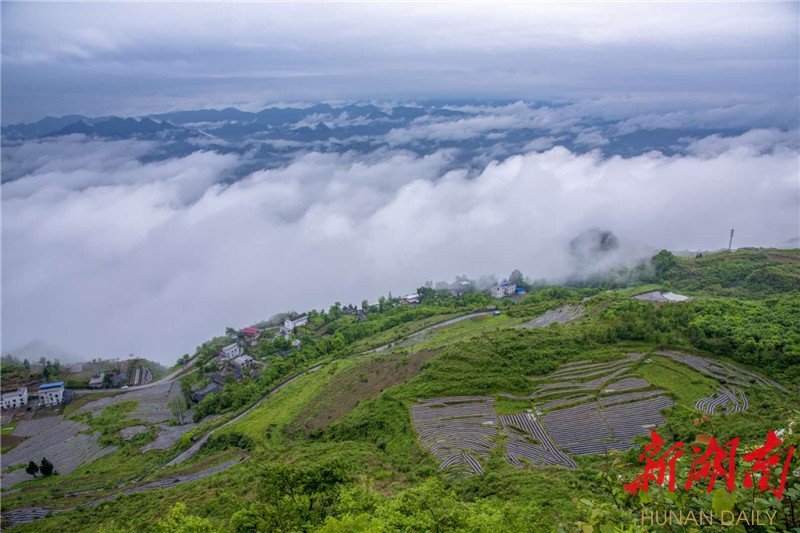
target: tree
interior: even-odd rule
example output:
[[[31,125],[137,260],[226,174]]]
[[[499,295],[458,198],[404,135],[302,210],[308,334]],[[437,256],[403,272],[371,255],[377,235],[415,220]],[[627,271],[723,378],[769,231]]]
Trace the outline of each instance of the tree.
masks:
[[[186,401],[183,394],[178,394],[168,401],[168,405],[178,424],[184,424],[184,415],[188,409]]]
[[[524,281],[524,277],[520,271],[521,270],[515,269],[510,275],[508,279],[509,281],[510,282],[519,285],[523,283]]]
[[[27,369],[25,370],[30,370],[30,363],[27,358],[23,360],[23,366]]]
[[[179,503],[170,509],[165,519],[156,523],[153,530],[157,533],[213,533],[215,530],[210,520],[190,515],[186,511],[186,505],[183,503]]]
[[[226,336],[231,337],[233,337],[232,338],[237,336],[237,332],[234,328],[230,327],[227,327],[225,331]]]
[[[41,474],[45,477],[52,475],[54,471],[54,465],[50,461],[45,458],[42,458],[40,469]]]
[[[267,504],[268,513],[264,518],[267,531],[288,530],[294,531],[304,529],[303,525],[323,522],[327,509],[333,504],[341,487],[347,485],[352,480],[345,465],[338,460],[301,469],[280,464],[268,465],[260,472],[259,495],[261,500]]]
[[[39,466],[33,461],[30,461],[25,471],[30,475],[34,477],[36,477],[36,475],[40,470]]]
[[[47,361],[46,357],[41,357],[39,360],[39,364],[43,367],[46,365]]]

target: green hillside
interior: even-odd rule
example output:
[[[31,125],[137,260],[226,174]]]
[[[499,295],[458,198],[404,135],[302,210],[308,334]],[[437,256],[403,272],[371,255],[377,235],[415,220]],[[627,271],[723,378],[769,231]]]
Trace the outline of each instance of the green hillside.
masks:
[[[457,296],[420,289],[421,304],[408,306],[386,297],[361,318],[333,305],[328,312],[310,311],[308,325],[299,329],[300,347],[292,350],[288,340],[260,341],[250,352],[264,366],[257,379],[229,380],[220,392],[206,397],[194,409],[195,426],[166,449],[140,450],[155,439],[155,428],[126,441],[119,431],[143,422],[131,419],[113,420],[115,404],[94,420],[78,414],[117,449],[69,474],[27,480],[2,496],[4,527],[16,511],[40,508],[47,517],[14,526],[13,531],[387,531],[585,531],[683,531],[677,527],[641,525],[641,511],[765,512],[774,513],[770,531],[797,531],[800,524],[800,449],[791,461],[781,501],[770,492],[742,487],[743,461],[734,492],[706,492],[707,478],[684,489],[693,454],[689,446],[713,437],[721,444],[739,438],[738,449],[750,451],[764,444],[768,432],[781,430],[787,445],[800,446],[800,250],[744,250],[683,259],[661,251],[626,287],[609,290],[606,282],[586,287],[532,287],[518,302],[470,293]],[[632,448],[582,454],[579,446],[612,446],[610,437],[591,438],[597,416],[613,430],[615,443],[634,416],[651,408],[666,448],[678,441],[686,442],[687,454],[678,463],[679,486],[674,493],[652,481],[649,491],[632,494],[623,487],[643,472],[639,457],[649,438],[641,423]],[[181,383],[184,396],[208,382],[215,368],[213,357],[230,339],[221,337],[198,348]],[[461,419],[481,452],[471,452],[482,473],[471,471],[466,458],[451,469],[434,452],[451,444]],[[548,466],[529,459],[513,460],[515,448],[543,450],[549,438],[559,450],[546,452],[567,462]],[[659,288],[691,297],[689,301],[660,303],[633,299],[634,295]],[[214,429],[198,452],[179,464],[168,463]],[[525,435],[524,420],[542,421],[546,436]],[[756,531],[742,523],[736,527],[714,526],[707,531]],[[735,398],[703,411],[726,393]],[[669,407],[649,408],[654,397]],[[435,419],[437,410],[459,414]]]

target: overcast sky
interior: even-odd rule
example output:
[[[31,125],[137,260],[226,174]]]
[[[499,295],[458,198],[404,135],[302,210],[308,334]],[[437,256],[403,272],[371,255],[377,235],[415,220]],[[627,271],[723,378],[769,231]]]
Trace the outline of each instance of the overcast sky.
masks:
[[[586,98],[619,93],[647,95],[664,99],[784,99],[795,96],[798,76],[798,2],[722,2],[516,3],[512,4],[340,3],[78,3],[2,2],[3,123],[33,120],[46,115],[119,113],[133,115],[179,108],[232,105],[253,109],[275,102],[362,99],[483,97],[520,99]]]
[[[143,157],[158,148],[156,141],[106,141],[74,135],[4,146],[2,201],[2,349],[6,351],[38,338],[85,359],[136,354],[169,363],[229,326],[242,327],[282,311],[320,308],[414,289],[426,280],[452,280],[455,275],[509,274],[516,267],[529,276],[559,278],[575,269],[567,244],[590,227],[612,230],[623,244],[616,265],[662,249],[715,249],[726,245],[729,228],[736,227],[738,246],[797,246],[800,229],[800,185],[798,181],[799,3],[723,3],[361,4],[2,3],[2,119],[4,124],[66,114],[137,116],[170,110],[233,105],[251,111],[270,104],[327,101],[477,100],[456,103],[475,116],[449,120],[425,117],[385,134],[384,148],[373,153],[316,153],[311,146],[281,168],[253,169],[250,154],[201,150],[157,161]],[[423,156],[403,148],[409,143],[455,142],[523,127],[550,128],[511,157],[486,153],[482,168],[460,168],[456,158],[457,146]],[[596,127],[603,119],[614,120],[618,135],[663,128],[737,128],[687,141],[679,155],[648,151],[629,157],[603,155],[607,132]],[[563,106],[530,106],[520,102],[487,107],[480,99],[571,102]],[[578,134],[575,144],[599,150],[580,153],[559,144],[566,131]],[[233,169],[250,168],[238,182],[227,182]]]

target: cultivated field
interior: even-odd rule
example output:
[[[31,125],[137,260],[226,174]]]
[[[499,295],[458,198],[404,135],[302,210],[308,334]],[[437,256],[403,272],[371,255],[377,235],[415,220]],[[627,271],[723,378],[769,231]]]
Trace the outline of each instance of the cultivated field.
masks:
[[[435,456],[441,467],[453,473],[481,474],[483,470],[481,464],[495,447],[498,434],[505,436],[505,457],[511,464],[522,466],[525,461],[537,466],[556,465],[575,468],[575,463],[568,455],[598,454],[632,447],[634,437],[645,435],[665,422],[662,411],[676,404],[666,390],[657,388],[647,380],[633,374],[641,364],[646,368],[651,361],[636,353],[629,353],[624,357],[610,361],[594,362],[586,360],[567,363],[548,375],[532,377],[535,387],[533,392],[523,397],[501,392],[499,397],[518,402],[530,402],[531,410],[497,416],[493,397],[448,397],[422,400],[411,408],[414,427],[423,447]],[[719,383],[717,392],[705,397],[694,396],[691,405],[708,414],[745,411],[750,405],[743,389],[752,386],[785,389],[775,382],[731,363],[698,356],[668,352],[654,353],[691,368],[690,373],[696,372]],[[690,392],[704,389],[694,385],[686,389]]]

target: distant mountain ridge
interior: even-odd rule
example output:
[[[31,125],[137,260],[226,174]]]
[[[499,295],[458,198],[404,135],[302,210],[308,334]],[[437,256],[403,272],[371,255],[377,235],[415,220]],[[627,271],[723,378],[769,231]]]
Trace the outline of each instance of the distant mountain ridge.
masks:
[[[713,135],[738,136],[748,130],[738,128],[680,127],[640,128],[632,132],[624,120],[588,116],[578,119],[569,115],[558,119],[557,114],[562,105],[543,102],[437,102],[379,106],[367,103],[335,105],[320,103],[306,107],[270,107],[257,111],[244,111],[236,108],[185,110],[149,115],[137,118],[109,116],[91,118],[79,115],[47,117],[32,123],[6,125],[2,129],[2,144],[9,148],[31,141],[50,141],[71,136],[109,141],[132,140],[156,142],[154,148],[139,158],[143,163],[182,157],[199,150],[242,154],[242,164],[225,179],[234,180],[255,170],[281,167],[310,150],[323,153],[369,153],[383,149],[407,151],[421,157],[446,149],[453,168],[483,168],[487,163],[487,153],[495,161],[531,151],[546,151],[558,145],[578,154],[600,149],[605,155],[634,156],[657,150],[667,155],[690,153],[692,141]],[[3,182],[13,181],[25,172],[4,169]]]

